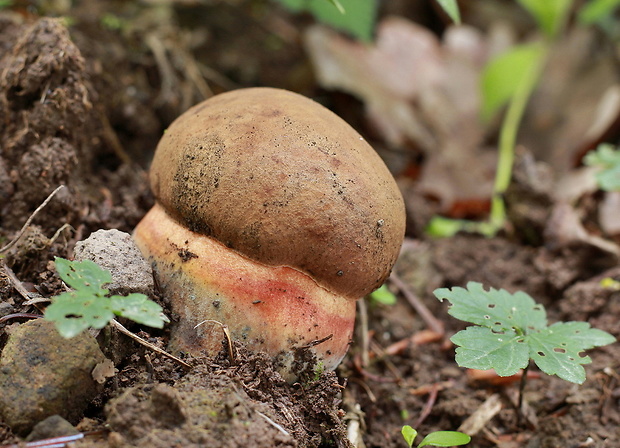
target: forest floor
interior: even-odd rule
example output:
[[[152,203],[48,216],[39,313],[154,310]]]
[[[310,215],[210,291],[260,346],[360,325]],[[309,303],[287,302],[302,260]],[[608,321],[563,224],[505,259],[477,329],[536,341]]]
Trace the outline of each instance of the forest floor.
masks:
[[[525,419],[520,419],[516,407],[519,377],[503,378],[457,367],[449,338],[463,327],[431,293],[438,287],[463,286],[471,280],[489,287],[526,292],[546,307],[550,322],[576,320],[620,337],[620,292],[601,286],[604,278],[620,279],[618,236],[601,225],[600,212],[608,198],[602,192],[585,190],[568,206],[554,192],[558,157],[543,162],[525,142],[517,157],[512,187],[506,195],[510,224],[495,237],[461,234],[437,240],[424,235],[424,227],[438,210],[452,216],[484,219],[489,203],[421,189],[430,179],[419,175],[429,159],[416,143],[403,138],[401,146],[388,143],[377,124],[367,119],[362,102],[349,95],[319,86],[301,33],[312,19],[294,16],[262,2],[152,3],[125,2],[122,9],[114,9],[114,2],[84,1],[71,10],[62,10],[62,2],[50,2],[50,10],[38,11],[19,4],[0,13],[0,247],[13,239],[34,211],[58,185],[65,185],[36,216],[22,237],[0,258],[0,316],[12,316],[0,322],[0,344],[4,345],[20,326],[33,322],[17,313],[40,314],[45,300],[64,290],[52,262],[55,257],[72,258],[75,244],[101,228],[130,232],[154,202],[147,183],[148,162],[165,127],[188,107],[213,94],[242,87],[269,86],[295,90],[325,104],[356,127],[386,159],[404,193],[408,216],[407,237],[389,285],[399,299],[390,306],[366,299],[360,305],[353,344],[338,371],[303,377],[293,385],[282,380],[269,358],[238,347],[238,358],[232,363],[225,349],[218,358],[185,359],[193,366],[190,370],[112,330],[104,330],[96,337],[103,354],[115,364],[107,378],[92,386],[94,397],[77,411],[64,414],[77,431],[87,435],[74,446],[347,447],[354,439],[358,447],[402,447],[401,426],[409,424],[423,434],[438,430],[456,430],[467,421],[474,447],[613,447],[620,438],[620,345],[614,344],[590,351],[586,382],[579,386],[531,368],[525,394]],[[38,421],[29,421],[14,427],[0,422],[0,446],[20,441]],[[168,332],[127,324],[130,330],[165,349]],[[30,378],[10,384],[13,389],[34,387],[46,378]],[[37,437],[62,437],[66,427],[57,423]],[[434,30],[444,25],[431,11],[418,12]],[[524,142],[537,140],[534,123],[524,124]],[[408,2],[395,2],[385,14],[404,14]],[[581,145],[573,151],[561,174],[571,172]],[[605,135],[617,138],[617,128],[610,127]],[[28,340],[20,350],[33,356]],[[480,163],[470,158],[460,170]]]

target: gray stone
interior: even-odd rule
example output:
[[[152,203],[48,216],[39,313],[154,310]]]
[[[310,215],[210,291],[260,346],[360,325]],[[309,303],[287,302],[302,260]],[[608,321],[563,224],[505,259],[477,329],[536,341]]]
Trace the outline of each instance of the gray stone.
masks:
[[[28,441],[35,441],[52,438],[75,435],[80,433],[77,429],[66,420],[58,415],[53,415],[36,424],[32,431],[25,440]]]
[[[112,273],[113,282],[105,286],[113,294],[126,295],[132,293],[142,293],[148,296],[152,295],[154,290],[154,283],[151,268],[135,244],[130,234],[114,229],[109,230],[99,230],[93,233],[86,239],[77,243],[74,250],[74,259],[78,261],[90,260]]]

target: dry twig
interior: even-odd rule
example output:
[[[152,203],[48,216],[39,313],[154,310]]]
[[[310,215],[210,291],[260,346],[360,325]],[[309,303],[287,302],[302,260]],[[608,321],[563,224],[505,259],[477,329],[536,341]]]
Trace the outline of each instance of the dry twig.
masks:
[[[205,320],[194,326],[194,329],[201,325],[205,323],[214,323],[218,325],[222,328],[224,334],[227,342],[227,347],[230,359],[233,366],[236,362],[236,352],[233,343],[231,335],[227,325],[215,320]]]
[[[65,187],[64,185],[60,185],[45,199],[43,203],[38,206],[36,210],[32,213],[23,226],[16,237],[12,240],[6,245],[0,249],[0,254],[1,254],[9,250],[12,246],[16,244],[23,235],[30,225],[38,213],[49,203],[56,193]]]
[[[399,278],[393,271],[389,279],[400,291],[424,321],[430,329],[436,333],[444,335],[444,326],[442,322],[436,318],[404,281]]]
[[[117,321],[114,318],[110,323],[112,326],[122,333],[148,348],[166,357],[175,361],[183,366],[188,369],[191,369],[191,366],[179,358],[167,352],[153,344],[141,338],[130,331]]]

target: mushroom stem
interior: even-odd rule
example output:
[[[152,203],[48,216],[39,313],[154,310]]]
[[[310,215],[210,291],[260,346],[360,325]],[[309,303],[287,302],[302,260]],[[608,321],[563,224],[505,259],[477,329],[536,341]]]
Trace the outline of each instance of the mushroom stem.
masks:
[[[242,341],[251,349],[264,351],[280,359],[284,375],[288,376],[297,349],[304,347],[313,350],[326,369],[334,370],[344,356],[351,340],[355,316],[355,300],[327,291],[306,274],[287,266],[269,266],[250,260],[212,238],[189,230],[170,217],[160,205],[155,205],[135,229],[134,235],[137,245],[152,265],[161,288],[170,302],[173,312],[179,316],[179,324],[172,329],[171,350],[212,356],[222,349],[221,330],[211,325],[196,325],[208,319],[226,323],[234,340]],[[328,338],[320,344],[312,343]]]

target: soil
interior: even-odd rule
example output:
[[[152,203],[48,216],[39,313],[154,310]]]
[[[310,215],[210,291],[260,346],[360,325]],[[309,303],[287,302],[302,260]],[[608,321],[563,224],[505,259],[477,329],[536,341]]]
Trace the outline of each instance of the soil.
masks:
[[[586,240],[551,244],[544,233],[553,202],[546,193],[519,183],[519,170],[507,197],[513,227],[493,238],[463,235],[431,241],[419,230],[434,208],[431,198],[415,197],[421,213],[411,209],[408,235],[394,273],[408,291],[435,317],[433,328],[401,293],[395,306],[366,301],[360,307],[355,340],[337,372],[304,371],[293,385],[283,380],[269,356],[249,352],[236,341],[234,360],[225,348],[216,359],[187,359],[191,370],[109,329],[96,336],[102,351],[114,364],[103,389],[77,417],[72,411],[67,419],[87,437],[74,446],[349,447],[402,447],[401,426],[409,423],[421,433],[459,428],[467,418],[498,403],[495,414],[482,422],[470,445],[474,447],[613,447],[620,438],[620,348],[617,343],[591,351],[586,382],[580,387],[530,369],[526,391],[526,419],[520,419],[515,404],[520,379],[478,375],[457,367],[449,337],[465,325],[447,315],[447,306],[433,297],[434,288],[478,281],[489,287],[525,291],[547,307],[550,321],[587,321],[598,328],[620,337],[620,292],[600,286],[602,278],[620,279],[617,256]],[[0,247],[15,238],[26,221],[56,187],[65,185],[34,218],[21,238],[0,259],[0,306],[1,346],[7,342],[6,329],[31,318],[24,313],[41,314],[47,298],[64,291],[52,262],[55,256],[72,258],[74,245],[99,229],[118,229],[129,233],[154,202],[147,184],[148,164],[158,139],[173,118],[206,96],[238,87],[264,85],[294,90],[320,100],[365,132],[361,105],[353,98],[318,88],[302,48],[298,30],[308,21],[257,1],[155,4],[84,1],[67,11],[61,1],[35,7],[19,3],[0,13]],[[124,322],[132,330],[159,347],[166,347],[168,333]],[[16,443],[28,433],[0,423],[0,445]],[[582,207],[597,207],[594,195]]]

